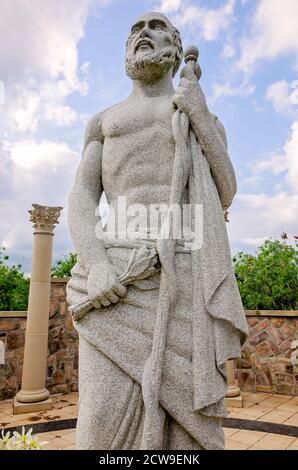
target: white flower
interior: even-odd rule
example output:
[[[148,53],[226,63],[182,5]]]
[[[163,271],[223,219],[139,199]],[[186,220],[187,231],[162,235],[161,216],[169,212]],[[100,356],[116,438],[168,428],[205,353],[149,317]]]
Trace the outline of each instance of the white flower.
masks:
[[[36,437],[32,436],[32,428],[26,433],[23,425],[21,434],[15,431],[12,437],[10,437],[10,431],[4,434],[4,430],[2,430],[0,442],[0,450],[43,450],[45,445],[49,442],[45,441],[40,442]]]
[[[8,431],[5,435],[4,430],[5,432],[4,428],[1,432],[0,445],[0,450],[8,450],[9,446],[10,436],[10,432]]]

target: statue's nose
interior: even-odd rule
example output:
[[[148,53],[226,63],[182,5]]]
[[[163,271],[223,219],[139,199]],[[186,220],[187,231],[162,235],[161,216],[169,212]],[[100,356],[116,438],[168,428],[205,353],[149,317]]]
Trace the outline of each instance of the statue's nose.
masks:
[[[140,33],[140,37],[151,37],[150,29],[146,26],[144,26],[141,31]]]

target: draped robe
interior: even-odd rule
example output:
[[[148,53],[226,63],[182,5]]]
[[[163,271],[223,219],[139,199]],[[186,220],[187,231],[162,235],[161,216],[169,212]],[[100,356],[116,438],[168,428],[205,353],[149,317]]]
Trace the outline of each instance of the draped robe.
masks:
[[[178,291],[175,302],[171,304],[168,318],[166,344],[163,360],[158,409],[163,426],[162,433],[155,441],[158,449],[222,449],[225,443],[220,419],[226,415],[224,401],[227,385],[226,360],[241,356],[241,345],[247,336],[247,327],[242,305],[233,270],[229,245],[220,199],[206,159],[191,129],[188,136],[191,153],[191,166],[188,181],[189,200],[193,204],[203,204],[203,244],[201,249],[192,251],[176,246],[174,260]],[[117,303],[101,309],[94,309],[74,324],[80,336],[79,379],[79,413],[77,429],[77,446],[83,449],[139,449],[142,443],[146,412],[142,387],[144,367],[151,353],[161,276],[157,266],[155,270],[147,279],[138,279],[129,284],[127,295]],[[142,258],[147,241],[135,243],[130,239],[127,243],[107,245],[107,255],[119,274],[125,270],[133,248]],[[67,285],[67,296],[70,306],[87,294],[87,274],[79,256],[78,261],[72,272],[72,278]]]

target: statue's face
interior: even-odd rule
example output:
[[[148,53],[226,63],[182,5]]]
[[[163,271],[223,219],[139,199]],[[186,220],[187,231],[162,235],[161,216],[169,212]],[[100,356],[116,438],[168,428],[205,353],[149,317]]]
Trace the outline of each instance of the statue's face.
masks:
[[[132,27],[127,41],[126,58],[126,70],[129,78],[147,81],[153,81],[161,77],[173,67],[175,62],[176,48],[174,42],[173,28],[163,15],[156,13],[147,13],[138,18]]]
[[[172,30],[169,24],[167,24],[165,19],[158,15],[144,15],[137,20],[132,26],[127,45],[127,51],[136,57],[141,57],[153,52],[158,53],[170,46],[174,46],[174,40]]]

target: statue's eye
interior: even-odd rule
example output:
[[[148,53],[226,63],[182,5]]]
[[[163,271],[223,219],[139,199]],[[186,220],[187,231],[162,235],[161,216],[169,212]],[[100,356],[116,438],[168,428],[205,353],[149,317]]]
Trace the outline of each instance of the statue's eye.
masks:
[[[164,25],[158,22],[156,22],[155,24],[154,22],[153,29],[154,29],[158,31],[161,31],[166,29]]]
[[[133,35],[138,34],[141,30],[141,28],[139,27],[137,27],[133,29],[132,33]]]

